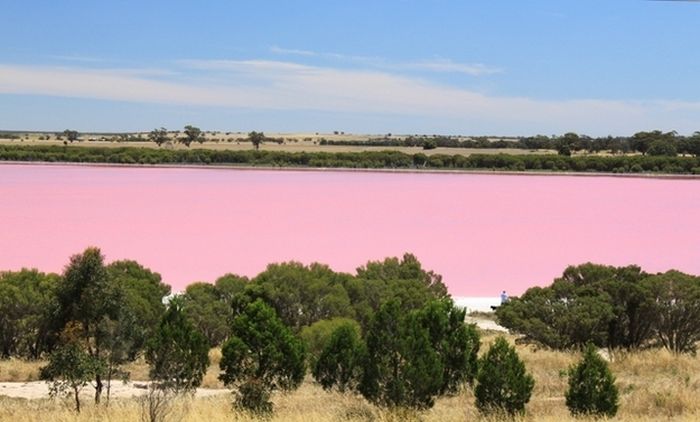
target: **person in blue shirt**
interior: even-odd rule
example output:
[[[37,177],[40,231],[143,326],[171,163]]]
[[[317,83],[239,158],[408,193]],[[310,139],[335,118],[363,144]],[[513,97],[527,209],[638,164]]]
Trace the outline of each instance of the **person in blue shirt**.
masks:
[[[500,295],[500,301],[501,305],[506,304],[504,303],[508,302],[508,294],[507,296],[505,289]]]

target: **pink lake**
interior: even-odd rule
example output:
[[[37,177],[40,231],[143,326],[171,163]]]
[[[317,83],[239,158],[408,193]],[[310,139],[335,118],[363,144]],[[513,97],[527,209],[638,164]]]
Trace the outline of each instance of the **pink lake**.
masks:
[[[700,180],[593,177],[250,170],[19,165],[0,165],[0,270],[34,267],[44,271],[60,272],[70,256],[90,245],[100,246],[108,261],[131,258],[160,273],[177,291],[192,281],[210,281],[227,272],[252,276],[263,270],[268,263],[281,261],[322,262],[339,271],[351,272],[368,261],[413,252],[427,268],[442,274],[452,294],[458,296],[497,296],[502,289],[518,295],[530,286],[548,284],[569,265],[588,261],[614,265],[638,264],[651,273],[673,268],[700,275]]]

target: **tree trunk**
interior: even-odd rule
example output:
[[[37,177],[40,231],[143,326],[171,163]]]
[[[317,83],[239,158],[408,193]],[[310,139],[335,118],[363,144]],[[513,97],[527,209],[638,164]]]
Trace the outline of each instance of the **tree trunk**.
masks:
[[[73,388],[76,407],[76,412],[79,413],[80,413],[80,405],[79,394],[79,390],[78,388],[74,386]]]
[[[101,394],[103,389],[103,383],[100,374],[96,375],[95,394],[95,403],[98,404],[100,403]]]

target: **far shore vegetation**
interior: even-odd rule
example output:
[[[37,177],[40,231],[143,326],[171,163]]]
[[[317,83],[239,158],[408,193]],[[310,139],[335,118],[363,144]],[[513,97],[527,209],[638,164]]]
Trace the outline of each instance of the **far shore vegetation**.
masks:
[[[157,273],[130,259],[107,264],[99,248],[91,247],[71,257],[62,274],[48,274],[28,269],[0,272],[0,381],[46,380],[53,401],[25,401],[0,397],[0,419],[24,420],[61,415],[61,420],[171,420],[174,414],[191,421],[227,419],[246,420],[461,420],[479,418],[487,420],[560,420],[585,416],[640,420],[700,417],[700,406],[695,398],[700,391],[700,363],[695,353],[700,336],[700,277],[673,270],[653,275],[636,266],[614,267],[589,263],[567,268],[549,287],[534,287],[502,304],[495,312],[496,321],[510,330],[508,334],[488,332],[465,322],[466,310],[455,306],[439,274],[423,268],[414,255],[368,262],[353,274],[337,272],[324,264],[274,263],[253,278],[227,273],[211,283],[197,282],[175,296]],[[141,398],[110,398],[111,387],[126,380],[146,381]],[[231,394],[194,398],[197,387],[231,390]]]
[[[700,131],[688,136],[662,131],[639,132],[627,137],[592,137],[570,133],[559,136],[504,137],[471,137],[428,135],[406,135],[358,136],[337,132],[328,135],[302,134],[270,136],[254,131],[247,134],[227,132],[207,132],[189,124],[181,131],[169,131],[165,128],[157,128],[148,133],[108,134],[81,134],[74,130],[52,133],[0,132],[0,161],[25,161],[83,163],[256,166],[281,167],[440,170],[457,170],[624,173],[641,174],[700,174]]]

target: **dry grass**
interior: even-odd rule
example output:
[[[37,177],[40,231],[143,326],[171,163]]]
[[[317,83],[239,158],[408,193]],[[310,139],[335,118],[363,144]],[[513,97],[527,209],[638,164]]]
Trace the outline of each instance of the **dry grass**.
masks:
[[[554,151],[546,151],[542,150],[534,151],[512,148],[501,149],[459,148],[438,148],[430,150],[424,150],[420,147],[385,147],[354,145],[320,145],[315,141],[304,140],[295,138],[295,141],[287,141],[283,144],[268,142],[261,145],[260,149],[270,151],[295,152],[347,152],[380,151],[386,150],[397,151],[409,154],[423,153],[427,155],[442,154],[468,156],[474,154],[509,154],[513,155],[555,153]],[[75,142],[68,146],[93,146],[110,148],[121,147],[142,147],[155,149],[159,148],[155,143],[148,141],[119,142],[101,141],[89,141],[83,140]],[[216,150],[250,150],[253,146],[248,142],[217,142],[207,141],[202,144],[192,144],[191,148],[198,148]],[[51,140],[39,140],[33,135],[29,139],[17,140],[0,139],[0,145],[50,145],[63,146],[63,141]],[[174,145],[174,149],[188,149],[183,144]]]
[[[35,381],[39,380],[40,368],[47,363],[43,361],[27,361],[15,359],[10,359],[8,360],[0,360],[0,382],[20,382]]]
[[[616,421],[700,420],[700,358],[690,356],[674,356],[662,350],[655,350],[617,356],[611,364],[620,392],[620,410]],[[378,410],[359,396],[325,392],[308,379],[300,389],[288,394],[274,395],[275,411],[272,421],[313,422],[342,420],[349,421],[372,421],[383,422],[405,420],[439,421],[496,420],[481,417],[476,410],[472,393],[467,390],[457,396],[438,400],[434,408],[424,413],[398,413]],[[580,357],[576,354],[560,352],[519,345],[517,350],[537,383],[523,421],[554,421],[581,420],[570,417],[564,401],[564,392],[567,387],[566,369]],[[39,400],[8,399],[0,396],[0,421],[106,421],[139,420],[140,412],[138,401],[134,399],[115,399],[109,408],[96,407],[87,400],[82,414],[76,415],[72,410],[70,402]],[[232,411],[230,394],[178,401],[176,410],[173,414],[181,416],[182,421],[254,420],[248,415]],[[222,386],[216,378],[221,351],[215,348],[209,353],[212,364],[204,379],[205,387],[217,388]],[[2,374],[14,365],[24,368],[37,367],[36,363],[28,364],[16,361],[2,362]],[[482,354],[497,334],[486,333],[483,339]],[[133,373],[143,373],[138,363],[131,368]],[[21,373],[30,374],[29,369],[22,369]],[[515,337],[507,337],[512,343]]]

